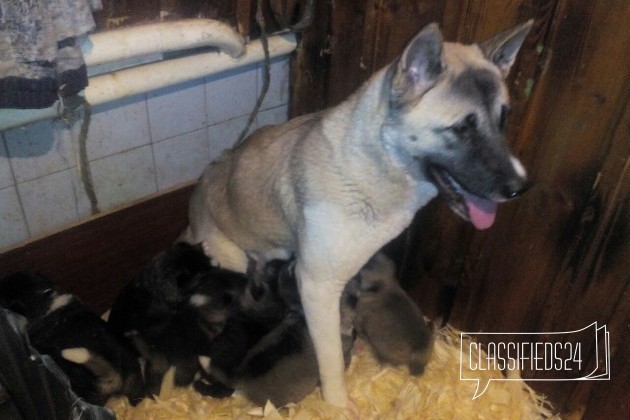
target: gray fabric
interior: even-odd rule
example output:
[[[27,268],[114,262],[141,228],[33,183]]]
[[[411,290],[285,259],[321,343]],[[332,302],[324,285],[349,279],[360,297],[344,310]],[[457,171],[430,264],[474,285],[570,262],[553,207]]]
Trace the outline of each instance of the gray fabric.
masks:
[[[0,108],[38,108],[50,106],[57,99],[58,93],[67,96],[75,94],[87,86],[87,72],[76,38],[86,34],[95,28],[92,12],[102,7],[100,0],[0,0]]]

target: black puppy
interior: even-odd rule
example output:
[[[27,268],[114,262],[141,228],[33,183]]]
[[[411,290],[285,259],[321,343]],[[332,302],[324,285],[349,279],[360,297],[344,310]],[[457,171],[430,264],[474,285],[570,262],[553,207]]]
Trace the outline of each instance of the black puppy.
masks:
[[[141,372],[137,354],[123,338],[110,332],[105,322],[72,295],[65,292],[46,278],[40,275],[27,273],[17,273],[0,279],[0,305],[27,318],[29,323],[28,332],[32,346],[41,353],[50,355],[68,377],[75,392],[89,402],[102,405],[113,395],[126,395],[133,405],[143,399],[143,389]]]
[[[250,287],[260,293],[257,297],[256,305],[252,305],[249,296],[245,295],[238,313],[234,317],[240,322],[232,324],[245,338],[238,354],[241,359],[238,364],[232,363],[226,366],[221,363],[221,359],[212,358],[211,374],[228,386],[242,391],[249,400],[262,406],[268,400],[280,407],[292,402],[298,402],[314,389],[319,382],[318,366],[314,348],[307,327],[293,270],[293,263],[274,261],[266,265],[263,275],[250,275]],[[352,335],[343,335],[343,340],[346,365],[350,361],[351,350],[354,339]],[[258,324],[258,328],[245,328],[259,321],[261,315],[265,316],[268,323]],[[221,343],[221,334],[213,345],[221,344],[228,348],[234,348],[232,341]],[[341,313],[350,314],[349,310]]]
[[[236,375],[236,371],[247,356],[248,352],[265,336],[280,324],[288,312],[288,308],[278,293],[278,275],[285,262],[278,260],[273,260],[267,263],[258,262],[250,256],[246,284],[235,308],[226,323],[223,331],[209,342],[208,355],[212,363],[206,370],[207,376],[195,383],[195,388],[200,393],[218,398],[231,395],[234,390],[234,382],[232,378]]]
[[[145,373],[146,395],[158,395],[164,375],[170,367],[175,367],[175,386],[188,386],[207,367],[209,343],[223,331],[234,305],[242,294],[246,284],[246,276],[214,267],[199,245],[178,243],[156,257],[133,279],[123,288],[111,310],[109,321],[111,328],[126,336],[145,359]]]

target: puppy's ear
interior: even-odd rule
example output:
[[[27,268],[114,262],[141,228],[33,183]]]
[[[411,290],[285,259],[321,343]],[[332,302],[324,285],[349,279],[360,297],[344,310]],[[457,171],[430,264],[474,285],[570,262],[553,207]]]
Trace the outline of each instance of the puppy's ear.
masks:
[[[503,77],[506,78],[526,37],[530,31],[533,25],[533,18],[526,22],[503,32],[486,41],[478,44],[487,59],[495,64],[499,69]]]
[[[393,108],[400,108],[418,101],[425,92],[434,86],[445,69],[443,53],[443,42],[441,33],[436,23],[431,23],[424,28],[410,41],[394,66],[394,72],[391,78],[391,103]]]
[[[257,273],[257,266],[258,268],[257,260],[255,257],[255,253],[251,252],[252,251],[247,251],[246,253],[247,261],[248,261],[246,273],[247,276],[250,280],[254,278],[254,277]]]

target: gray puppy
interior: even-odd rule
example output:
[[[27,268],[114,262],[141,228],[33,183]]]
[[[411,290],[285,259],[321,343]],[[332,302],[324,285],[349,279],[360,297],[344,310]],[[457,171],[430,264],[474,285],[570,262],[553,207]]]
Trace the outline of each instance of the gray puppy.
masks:
[[[371,347],[375,355],[380,362],[395,365],[406,365],[412,375],[422,375],[432,353],[433,341],[432,329],[427,325],[419,308],[397,283],[395,276],[395,267],[393,262],[382,253],[377,253],[359,273],[360,283],[356,308],[356,317],[354,323],[358,333]]]

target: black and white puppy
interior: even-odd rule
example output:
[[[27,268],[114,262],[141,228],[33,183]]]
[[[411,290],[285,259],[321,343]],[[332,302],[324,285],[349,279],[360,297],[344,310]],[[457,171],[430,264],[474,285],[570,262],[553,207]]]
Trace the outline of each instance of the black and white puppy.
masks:
[[[319,384],[319,373],[315,350],[308,331],[293,270],[294,263],[273,261],[266,265],[263,276],[250,274],[250,287],[263,293],[257,297],[259,302],[255,310],[249,302],[250,298],[247,294],[239,312],[234,318],[240,321],[231,325],[237,326],[248,338],[242,342],[248,343],[238,355],[242,357],[238,364],[223,365],[220,358],[212,358],[211,374],[225,384],[242,392],[250,401],[263,406],[269,399],[275,406],[280,407],[292,402],[298,402],[313,390]],[[343,336],[344,354],[347,366],[350,359],[354,337],[349,334]],[[260,328],[251,328],[257,317],[267,312],[267,319],[273,321]],[[226,348],[234,348],[230,341]],[[268,317],[282,315],[273,320]],[[222,341],[220,335],[216,344]],[[341,312],[350,314],[351,310]]]
[[[29,273],[16,273],[0,279],[0,305],[27,318],[28,322],[28,333],[32,346],[41,353],[49,355],[67,375],[74,391],[88,402],[103,405],[112,395],[126,395],[132,404],[138,403],[143,397],[142,376],[137,354],[125,340],[108,329],[107,324],[74,296],[66,292],[41,275]]]
[[[393,262],[382,253],[378,253],[369,261],[359,273],[358,277],[360,282],[358,290],[356,308],[356,316],[354,322],[357,332],[371,347],[375,355],[380,362],[395,365],[406,365],[412,375],[422,375],[431,355],[433,346],[433,330],[425,323],[422,313],[415,303],[398,284],[395,277],[395,267]]]
[[[246,284],[245,275],[214,267],[199,245],[178,243],[156,257],[133,279],[122,290],[112,308],[109,319],[111,328],[126,336],[140,353],[145,361],[145,373],[146,395],[158,395],[164,375],[170,367],[175,367],[175,385],[183,387],[192,383],[202,372],[203,367],[207,368],[209,343],[222,333],[233,309],[242,294]]]

